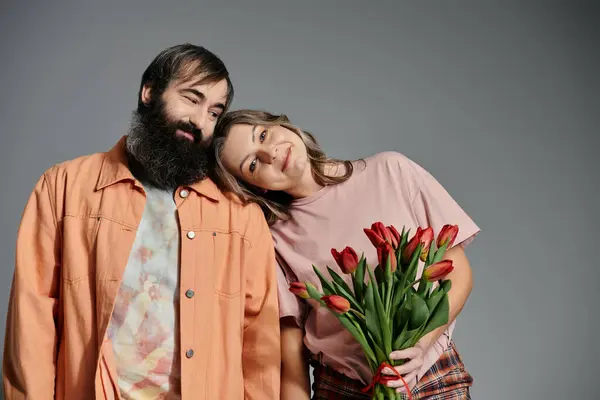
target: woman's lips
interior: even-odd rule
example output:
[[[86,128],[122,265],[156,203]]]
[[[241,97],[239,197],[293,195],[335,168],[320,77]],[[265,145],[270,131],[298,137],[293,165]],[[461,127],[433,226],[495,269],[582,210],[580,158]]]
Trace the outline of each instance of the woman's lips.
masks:
[[[284,161],[282,168],[282,172],[284,172],[287,168],[289,164],[291,156],[291,146],[290,146],[287,151],[285,160]]]

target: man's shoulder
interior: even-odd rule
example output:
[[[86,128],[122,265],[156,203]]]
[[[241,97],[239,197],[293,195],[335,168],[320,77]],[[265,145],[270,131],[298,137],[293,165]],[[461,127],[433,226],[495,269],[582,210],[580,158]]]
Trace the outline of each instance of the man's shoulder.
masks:
[[[238,196],[231,192],[220,191],[221,198],[220,201],[226,203],[229,209],[233,212],[239,215],[245,215],[251,218],[263,218],[264,220],[264,215],[260,207],[257,203],[244,201]]]
[[[51,166],[44,171],[43,176],[51,185],[56,187],[74,183],[85,186],[93,186],[97,183],[98,177],[107,154],[105,151],[91,154],[84,155],[57,163]]]
[[[53,165],[45,171],[47,172],[54,171],[61,171],[65,172],[78,171],[82,168],[88,170],[93,168],[99,171],[106,157],[107,152],[99,152],[81,156],[60,162]]]
[[[256,232],[268,229],[266,220],[263,211],[257,203],[244,201],[234,194],[230,192],[220,191],[221,198],[219,200],[220,205],[227,209],[232,225],[236,226],[244,235],[245,236],[252,235]]]

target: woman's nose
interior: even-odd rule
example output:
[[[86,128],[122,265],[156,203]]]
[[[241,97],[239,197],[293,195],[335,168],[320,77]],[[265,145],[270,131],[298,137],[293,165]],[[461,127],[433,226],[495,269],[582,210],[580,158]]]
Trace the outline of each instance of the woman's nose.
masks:
[[[274,147],[267,147],[265,148],[260,150],[259,153],[259,157],[261,161],[262,162],[270,164],[274,162],[276,159],[278,150]]]

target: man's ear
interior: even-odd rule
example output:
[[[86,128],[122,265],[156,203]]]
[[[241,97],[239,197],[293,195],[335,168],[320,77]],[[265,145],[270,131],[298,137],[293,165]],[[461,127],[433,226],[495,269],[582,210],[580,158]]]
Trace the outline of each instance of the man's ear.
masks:
[[[150,104],[150,103],[152,99],[151,86],[147,84],[144,84],[144,85],[141,92],[141,101],[146,105]]]

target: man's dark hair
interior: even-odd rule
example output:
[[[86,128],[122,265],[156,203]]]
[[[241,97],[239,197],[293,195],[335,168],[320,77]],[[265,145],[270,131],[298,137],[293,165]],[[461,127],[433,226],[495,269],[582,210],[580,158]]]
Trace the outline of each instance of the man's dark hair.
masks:
[[[152,90],[152,98],[155,99],[163,93],[172,81],[177,81],[185,82],[195,80],[194,84],[213,83],[225,79],[228,87],[225,111],[230,106],[234,92],[229,73],[221,59],[204,47],[194,45],[187,43],[167,48],[155,57],[143,74],[138,95],[138,112],[143,113],[148,106],[141,101],[141,94],[145,85],[149,85]]]

